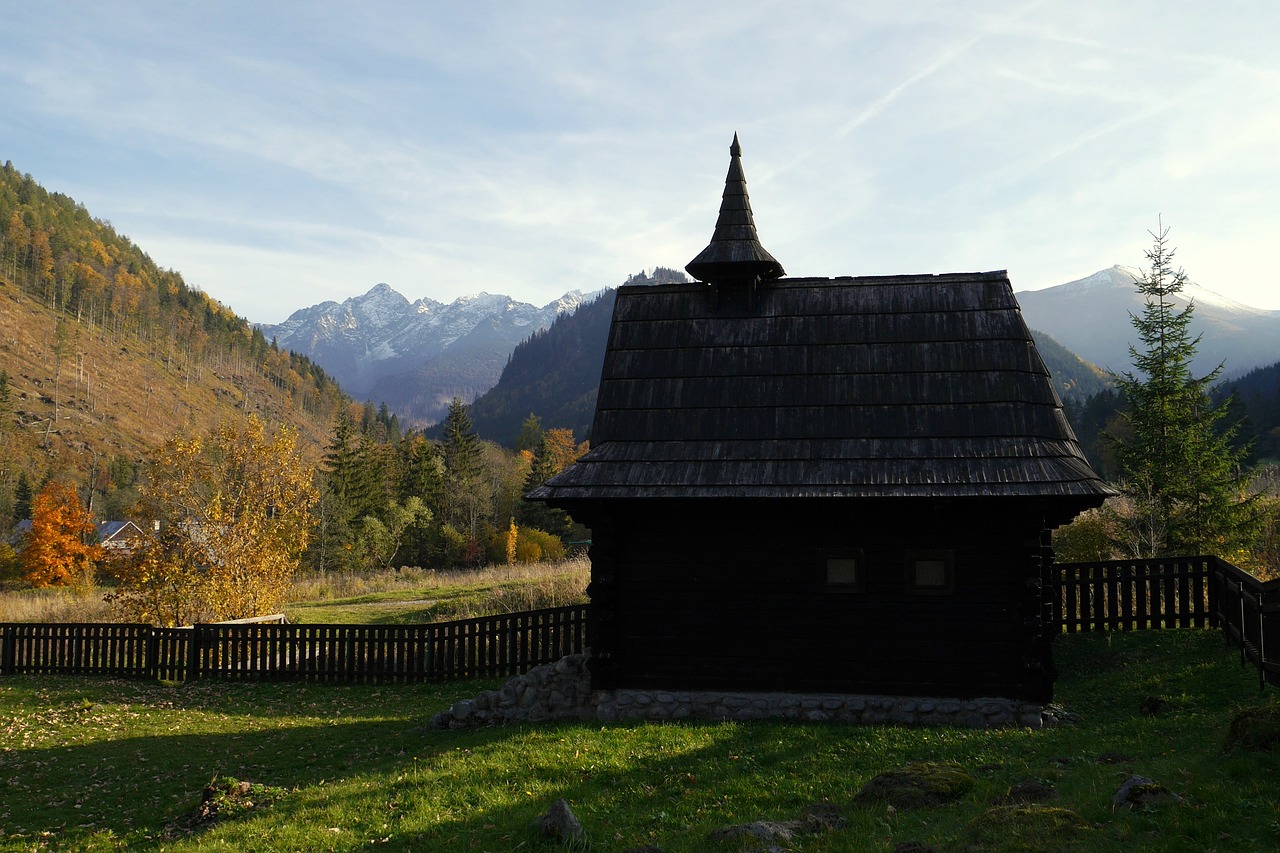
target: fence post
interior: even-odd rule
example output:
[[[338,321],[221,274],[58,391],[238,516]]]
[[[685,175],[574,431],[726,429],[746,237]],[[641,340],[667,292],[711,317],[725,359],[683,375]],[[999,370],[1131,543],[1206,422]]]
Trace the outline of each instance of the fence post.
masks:
[[[16,641],[14,635],[14,627],[10,625],[2,625],[0,629],[0,645],[3,649],[3,659],[0,663],[0,672],[6,675],[16,674]]]
[[[154,626],[146,625],[146,631],[144,670],[148,678],[155,680],[159,680],[159,636]]]
[[[200,636],[200,625],[197,623],[192,625],[189,643],[187,668],[186,677],[187,680],[197,680],[200,676],[199,660]]]
[[[1259,692],[1265,691],[1266,683],[1266,662],[1267,664],[1265,631],[1266,593],[1260,587],[1257,592],[1258,612],[1257,616],[1258,636],[1258,662]]]

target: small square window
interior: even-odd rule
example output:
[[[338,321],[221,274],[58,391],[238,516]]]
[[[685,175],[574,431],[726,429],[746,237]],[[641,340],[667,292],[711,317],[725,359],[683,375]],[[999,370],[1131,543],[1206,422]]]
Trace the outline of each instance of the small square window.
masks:
[[[948,585],[947,566],[945,560],[917,560],[914,564],[914,572],[913,585],[922,588],[944,588]]]
[[[844,592],[861,592],[864,581],[864,563],[861,551],[855,553],[843,552],[824,557],[823,580],[823,587],[829,591]]]
[[[858,560],[851,558],[829,558],[827,562],[827,583],[848,585],[860,583]]]
[[[906,566],[908,591],[921,594],[945,594],[954,591],[954,553],[950,551],[916,551],[907,553]]]

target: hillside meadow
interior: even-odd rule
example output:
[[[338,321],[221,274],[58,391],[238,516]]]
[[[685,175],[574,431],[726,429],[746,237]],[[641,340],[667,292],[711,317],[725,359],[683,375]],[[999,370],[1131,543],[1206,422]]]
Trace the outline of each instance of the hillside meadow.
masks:
[[[1122,851],[1257,850],[1280,846],[1275,755],[1223,747],[1232,715],[1245,705],[1277,706],[1214,631],[1183,631],[1061,636],[1057,642],[1058,701],[1078,721],[1045,730],[910,729],[767,722],[745,723],[615,724],[564,722],[440,733],[424,726],[431,715],[495,682],[351,686],[293,683],[195,683],[178,685],[104,679],[9,677],[0,681],[0,850],[358,850],[502,851],[552,849],[529,826],[556,798],[566,798],[588,831],[584,850],[619,851],[648,844],[664,851],[744,850],[763,845],[708,840],[714,829],[754,821],[795,819],[813,802],[829,802],[847,817],[846,827],[788,843],[792,851],[989,850]],[[974,777],[972,789],[948,806],[914,809],[856,805],[852,798],[874,775],[920,760],[955,763]],[[1131,772],[1164,783],[1184,800],[1139,811],[1111,810],[1112,795]],[[1041,806],[1005,810],[993,829],[989,810],[1012,792],[1032,788],[1047,797]],[[1154,716],[1139,709],[1152,696],[1165,702]],[[1062,823],[1059,808],[1076,812],[1079,823]]]

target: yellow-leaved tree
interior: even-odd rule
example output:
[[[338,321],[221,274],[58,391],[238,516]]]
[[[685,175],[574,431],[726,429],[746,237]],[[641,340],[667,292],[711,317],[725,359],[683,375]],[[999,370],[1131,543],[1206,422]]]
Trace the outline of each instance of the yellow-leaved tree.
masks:
[[[74,487],[62,481],[52,480],[31,500],[31,528],[24,540],[21,557],[24,578],[36,587],[77,585],[87,587],[93,583],[94,563],[102,558],[101,548],[96,543],[96,530],[89,512],[84,508]]]
[[[169,440],[152,470],[150,481],[143,489],[143,504],[160,527],[134,558],[115,570],[119,584],[109,598],[128,618],[168,625],[251,617],[278,612],[314,526],[310,511],[317,499],[311,470],[296,452],[296,434],[284,426],[268,437],[260,420],[251,415],[243,421],[226,421],[205,438]]]

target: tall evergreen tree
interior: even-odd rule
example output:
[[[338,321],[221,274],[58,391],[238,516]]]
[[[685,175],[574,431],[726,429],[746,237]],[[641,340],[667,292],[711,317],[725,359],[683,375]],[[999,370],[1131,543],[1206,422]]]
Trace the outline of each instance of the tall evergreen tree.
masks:
[[[13,506],[13,517],[15,521],[30,519],[32,515],[32,503],[34,488],[25,470],[19,472],[14,489]]]
[[[520,432],[515,441],[515,450],[520,451],[528,451],[532,453],[536,451],[543,438],[543,431],[540,417],[531,412],[523,421]]]
[[[484,475],[483,450],[474,429],[467,407],[460,398],[454,397],[443,425],[442,453],[446,475],[445,508],[446,520],[475,539],[478,525],[491,503],[491,487]]]
[[[1115,438],[1118,462],[1124,478],[1122,488],[1133,509],[1128,517],[1129,549],[1135,556],[1229,554],[1242,546],[1247,539],[1255,500],[1247,494],[1241,451],[1232,448],[1232,427],[1222,428],[1227,407],[1214,405],[1208,389],[1222,371],[1222,365],[1205,377],[1193,377],[1190,366],[1200,339],[1191,332],[1194,302],[1179,311],[1173,297],[1182,291],[1187,277],[1182,269],[1173,269],[1174,249],[1167,244],[1168,230],[1161,225],[1152,234],[1154,245],[1144,253],[1151,266],[1136,286],[1147,302],[1141,314],[1131,318],[1142,345],[1129,347],[1137,373],[1126,372],[1116,380],[1127,405],[1122,438]]]
[[[367,460],[368,444],[348,411],[344,410],[337,417],[331,442],[326,448],[323,473],[320,479],[320,494],[316,509],[317,529],[308,557],[310,563],[319,570],[348,569],[353,567],[352,544],[356,536],[358,520],[377,505],[376,483]]]

